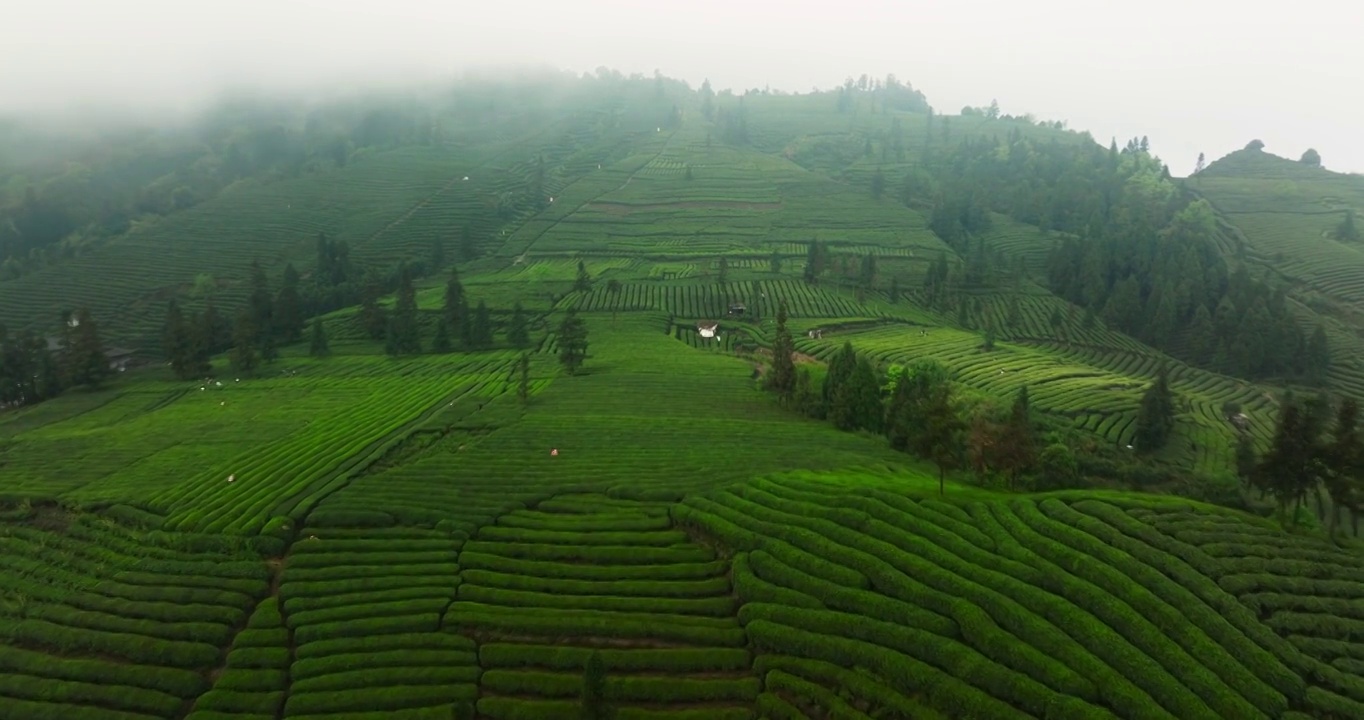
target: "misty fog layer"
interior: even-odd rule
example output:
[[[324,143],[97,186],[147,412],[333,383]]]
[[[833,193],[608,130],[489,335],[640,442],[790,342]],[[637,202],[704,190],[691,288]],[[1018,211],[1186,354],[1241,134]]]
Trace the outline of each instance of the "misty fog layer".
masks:
[[[1364,108],[1364,44],[1357,41],[1364,10],[1359,4],[1310,0],[1264,10],[1222,0],[1191,4],[1166,0],[1110,7],[1076,0],[927,2],[862,1],[781,3],[702,0],[684,4],[593,0],[572,3],[520,0],[468,5],[406,0],[246,0],[231,2],[50,0],[9,8],[0,60],[0,113],[76,112],[79,117],[188,112],[225,90],[257,87],[290,92],[391,82],[426,82],[475,66],[547,64],[581,73],[605,65],[626,73],[659,71],[698,86],[706,77],[718,88],[800,91],[831,87],[849,76],[895,74],[924,91],[937,111],[950,113],[997,99],[1004,112],[1066,122],[1100,139],[1145,136],[1177,175],[1189,173],[1200,151],[1214,159],[1259,137],[1270,152],[1293,158],[1313,146],[1331,170],[1364,172],[1364,143],[1357,142],[1356,118]]]

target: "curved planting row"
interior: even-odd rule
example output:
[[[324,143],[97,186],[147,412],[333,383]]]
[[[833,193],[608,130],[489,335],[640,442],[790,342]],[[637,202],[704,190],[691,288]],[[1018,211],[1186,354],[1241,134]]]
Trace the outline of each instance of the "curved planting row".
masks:
[[[674,510],[676,518],[737,549],[733,578],[744,605],[739,615],[762,655],[756,665],[768,678],[760,707],[772,717],[841,716],[845,713],[909,713],[921,703],[950,716],[1025,717],[1277,718],[1293,711],[1336,712],[1354,702],[1349,670],[1364,665],[1339,621],[1333,628],[1335,667],[1309,659],[1263,624],[1207,573],[1222,560],[1185,544],[1202,557],[1193,565],[1165,545],[1182,542],[1104,503],[1020,500],[949,504],[917,501],[876,489],[848,490],[810,480],[755,481],[732,489],[688,498]],[[853,677],[833,669],[855,665],[866,670]],[[1226,525],[1231,516],[1207,515]]]
[[[322,528],[309,526],[302,531],[288,555],[279,590],[280,609],[292,650],[284,712],[286,717],[389,717],[389,713],[449,712],[453,704],[474,702],[479,674],[471,641],[438,632],[442,616],[454,598],[459,581],[458,551],[461,541],[447,532],[417,528]]]
[[[743,318],[774,317],[780,301],[785,300],[790,317],[814,317],[827,318],[864,316],[868,311],[849,298],[792,280],[763,280],[700,284],[624,283],[615,293],[599,282],[588,295],[577,301],[580,310],[601,312],[659,310],[681,317],[722,320],[729,316],[730,303],[743,303],[745,307]]]
[[[38,720],[62,718],[179,718],[184,704],[207,689],[203,673],[220,663],[222,652],[268,586],[268,570],[257,552],[217,537],[135,532],[94,516],[66,517],[51,514],[32,526],[0,524],[0,715]]]
[[[289,682],[290,646],[289,633],[283,624],[278,598],[274,594],[261,601],[252,614],[245,628],[237,633],[226,658],[224,667],[209,690],[197,698],[186,720],[262,720],[279,716]]]
[[[734,616],[738,601],[731,595],[726,563],[673,528],[663,506],[584,495],[567,495],[501,516],[465,544],[460,556],[462,578],[457,599],[444,618],[443,629],[477,640],[481,668],[479,714],[490,719],[561,718],[576,714],[585,663],[594,651],[608,672],[604,692],[620,718],[753,718],[751,706],[759,691],[759,681],[750,674],[745,634]]]
[[[222,448],[222,454],[199,466],[200,470],[150,498],[149,507],[169,510],[166,529],[197,530],[243,534],[260,529],[272,516],[300,516],[323,480],[345,473],[390,442],[425,411],[444,408],[448,402],[475,403],[506,390],[510,355],[498,353],[494,359],[427,357],[404,362],[384,376],[371,376],[372,361],[340,362],[328,366],[326,376],[237,383],[194,392],[179,402],[194,404],[202,416],[217,413],[227,425],[212,425],[203,441],[211,448]],[[261,446],[261,436],[276,438]],[[214,436],[231,431],[231,438]]]
[[[1298,665],[1313,685],[1307,698],[1308,707],[1320,712],[1333,712],[1342,717],[1364,716],[1364,666],[1356,661],[1364,652],[1364,560],[1322,539],[1273,531],[1266,523],[1223,519],[1199,524],[1197,517],[1174,508],[1132,508],[1125,516],[1160,534],[1170,550],[1196,559],[1220,588],[1238,598],[1245,611],[1290,644]]]

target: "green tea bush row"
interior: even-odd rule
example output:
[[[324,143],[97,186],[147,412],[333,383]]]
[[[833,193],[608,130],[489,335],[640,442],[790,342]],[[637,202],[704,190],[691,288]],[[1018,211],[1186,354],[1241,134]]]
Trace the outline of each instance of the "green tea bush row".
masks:
[[[1313,686],[1308,688],[1306,692],[1306,707],[1314,712],[1314,717],[1344,718],[1357,718],[1364,717],[1364,703],[1337,694],[1323,688]]]
[[[262,693],[284,690],[289,680],[289,673],[282,669],[246,668],[230,668],[223,673],[214,684],[213,689],[230,691]]]
[[[474,652],[476,648],[475,641],[462,636],[446,633],[421,632],[421,633],[396,633],[364,637],[346,637],[327,640],[318,640],[296,648],[297,660],[322,659],[339,655],[363,653],[381,653],[393,651],[413,651],[428,650]]]
[[[138,530],[148,530],[160,528],[165,521],[164,517],[134,506],[126,504],[115,504],[103,509],[102,514],[122,524]]]
[[[458,588],[458,599],[462,601],[513,607],[574,609],[631,612],[643,612],[721,617],[729,617],[734,614],[738,601],[730,596],[703,598],[668,598],[592,595],[569,595],[485,587],[465,582]]]
[[[443,598],[447,600],[453,599],[455,592],[455,584],[447,579],[445,585],[420,585],[337,595],[314,595],[289,597],[285,603],[286,610],[291,614],[326,610],[349,606],[361,606],[370,604]]]
[[[244,647],[231,649],[227,657],[226,664],[229,669],[277,669],[288,668],[290,664],[290,656],[287,648],[279,647]]]
[[[27,617],[70,627],[156,638],[173,641],[197,642],[220,646],[227,644],[231,636],[231,628],[220,624],[204,623],[165,623],[126,617],[99,612],[84,611],[58,605],[40,604],[27,608]]]
[[[1342,640],[1298,635],[1289,635],[1288,640],[1305,653],[1323,661],[1330,661],[1336,658],[1349,658],[1359,660],[1364,660],[1364,643],[1353,643]]]
[[[553,531],[586,532],[602,530],[629,531],[639,532],[670,529],[671,523],[666,515],[643,515],[635,513],[615,513],[605,512],[584,516],[580,516],[551,513],[538,513],[531,510],[500,515],[497,520],[497,525],[503,527]]]
[[[261,580],[188,575],[171,575],[141,571],[120,571],[113,576],[113,580],[124,584],[160,587],[176,587],[228,591],[251,597],[256,597],[264,593],[268,585],[267,580]]]
[[[32,701],[19,699],[7,698],[0,705],[0,718],[7,720],[154,720],[154,716],[143,714],[96,707]]]
[[[756,575],[750,566],[747,553],[739,553],[732,558],[732,573],[736,594],[745,602],[761,602],[817,609],[821,609],[825,606],[817,599],[798,590],[773,584]]]
[[[341,553],[361,553],[365,554],[388,553],[436,553],[457,550],[456,543],[447,538],[417,537],[413,538],[374,537],[367,535],[363,537],[324,537],[317,540],[301,541],[291,547],[290,566],[302,555],[311,555]]]
[[[761,717],[765,720],[809,720],[807,716],[797,708],[776,694],[769,692],[763,692],[758,697],[756,703],[757,710],[761,713]]]
[[[1044,624],[1029,620],[1030,613],[993,589],[1004,583],[1052,602],[1057,600],[1007,575],[977,566],[881,521],[868,518],[862,532],[829,521],[778,511],[763,505],[741,501],[743,512],[772,522],[800,526],[823,533],[853,550],[844,554],[856,559],[858,569],[874,578],[875,583],[882,591],[950,616],[964,635],[968,622],[979,649],[990,654],[993,660],[1028,674],[1049,687],[1084,697],[1093,697],[1098,683],[1067,662],[1055,660],[1056,654],[1034,647],[1031,636],[1048,633]],[[909,543],[911,553],[881,538],[892,537]],[[1001,631],[995,622],[1026,640],[1021,644]],[[905,596],[895,590],[896,585],[921,588]],[[895,575],[875,570],[880,567],[894,569]],[[1073,613],[1073,606],[1063,606]]]
[[[580,671],[585,668],[588,657],[595,652],[607,670],[621,672],[658,672],[677,673],[747,670],[751,660],[750,652],[740,648],[598,649],[569,646],[530,645],[507,643],[485,643],[478,648],[478,662],[484,669],[503,668],[542,668],[567,671]]]
[[[1302,613],[1289,611],[1275,612],[1265,623],[1282,635],[1306,635],[1339,639],[1354,642],[1364,640],[1364,621],[1318,613]]]
[[[0,644],[0,672],[63,680],[79,681],[110,686],[127,686],[156,691],[180,698],[193,697],[206,689],[207,685],[202,675],[188,670],[124,664],[92,659],[64,658]]]
[[[583,610],[541,609],[525,610],[456,601],[445,615],[443,627],[452,630],[474,629],[519,635],[616,637],[621,638],[653,638],[702,645],[737,647],[747,644],[743,628],[720,619],[671,615],[663,616],[644,613],[620,613]]]
[[[674,676],[649,676],[609,675],[605,684],[605,696],[609,701],[622,702],[678,703],[727,701],[752,702],[761,690],[760,682],[756,677],[703,679]],[[510,695],[530,695],[542,697],[577,697],[582,691],[582,675],[578,673],[566,673],[523,670],[494,669],[484,672],[481,681],[482,691]]]
[[[1257,614],[1265,615],[1277,611],[1289,611],[1325,614],[1357,620],[1364,620],[1364,601],[1360,600],[1299,594],[1275,593],[1251,593],[1239,596],[1239,600]]]
[[[447,685],[465,683],[477,683],[483,670],[476,665],[448,666],[418,666],[414,665],[405,667],[366,668],[293,680],[290,692],[305,693],[383,688],[393,686],[414,686]]]
[[[543,700],[533,701],[502,697],[486,697],[479,700],[477,706],[479,716],[497,720],[560,720],[577,717],[580,710],[580,703],[575,700]],[[755,714],[749,707],[716,707],[658,710],[630,707],[616,707],[613,720],[753,720]]]
[[[671,581],[710,579],[727,571],[727,562],[719,560],[649,565],[601,566],[577,563],[553,562],[520,559],[479,552],[466,547],[460,556],[461,566],[467,570],[484,570],[513,575],[571,580],[623,581],[628,580],[648,580]]]
[[[440,613],[432,612],[428,613],[399,617],[382,617],[300,626],[294,631],[295,642],[301,646],[317,641],[347,637],[362,637],[370,635],[398,634],[420,632],[433,632],[440,627]]]
[[[870,588],[870,581],[855,570],[832,562],[798,544],[803,542],[808,546],[828,549],[828,543],[810,534],[795,532],[788,536],[799,539],[794,543],[775,535],[766,535],[761,531],[755,531],[745,524],[752,521],[739,519],[731,509],[710,499],[691,495],[681,504],[674,506],[674,515],[679,521],[696,526],[725,542],[731,548],[750,551],[762,549],[792,564],[797,564],[808,572],[833,583],[864,589]]]
[[[352,566],[340,565],[325,567],[286,569],[283,574],[283,583],[288,584],[311,582],[326,582],[349,581],[353,587],[351,592],[367,590],[365,581],[370,579],[399,577],[406,578],[417,576],[430,578],[435,577],[454,578],[458,573],[461,566],[451,563],[430,565],[411,565],[403,564],[362,566],[356,565]]]
[[[25,595],[32,601],[42,601],[69,606],[72,610],[113,615],[135,620],[145,620],[163,623],[215,623],[230,626],[240,621],[243,614],[241,608],[218,605],[186,604],[153,600],[134,601],[85,591],[75,591],[67,587],[9,576],[1,575],[8,591]]]
[[[115,655],[137,663],[183,668],[200,668],[214,665],[219,655],[218,647],[203,643],[165,640],[130,634],[83,628],[79,629],[31,618],[0,624],[0,637],[10,643],[41,646],[61,652],[80,652]]]
[[[513,590],[532,590],[570,595],[603,595],[672,598],[707,597],[729,593],[731,588],[728,578],[721,576],[695,580],[583,580],[548,578],[473,569],[466,569],[462,574],[462,580],[469,584]]]
[[[1355,583],[1364,583],[1364,568],[1353,568],[1313,561],[1278,558],[1252,557],[1228,557],[1219,559],[1223,572],[1229,574],[1266,573],[1315,579],[1348,581]]]
[[[261,714],[268,715],[276,713],[285,696],[284,691],[263,693],[255,692],[242,692],[215,688],[198,697],[195,705],[196,709],[239,714]]]
[[[482,553],[529,560],[631,565],[654,565],[678,563],[704,563],[715,559],[713,551],[699,546],[667,547],[641,547],[602,545],[545,545],[530,543],[503,543],[471,540],[465,544],[465,550],[469,552]]]
[[[409,590],[416,592],[419,587],[430,596],[440,591],[452,593],[459,582],[459,575],[438,574],[429,576],[411,575],[401,575],[343,580],[301,581],[285,580],[280,589],[280,595],[286,607],[292,608],[301,602],[313,609],[317,607],[331,607],[337,604],[332,598],[348,597],[355,598]]]
[[[396,519],[389,513],[373,510],[339,509],[331,509],[323,507],[313,511],[308,516],[308,523],[310,527],[325,528],[381,528],[390,527],[396,524]]]
[[[854,708],[833,692],[828,689],[804,679],[778,670],[771,670],[765,675],[764,685],[768,692],[781,691],[804,698],[818,705],[830,720],[873,720],[870,716]]]
[[[335,624],[339,622],[437,614],[442,613],[450,601],[448,597],[429,598],[344,606],[321,609],[289,614],[288,624],[295,629],[312,625]]]
[[[380,689],[336,690],[305,693],[291,692],[285,706],[285,715],[289,717],[311,714],[344,713],[346,718],[353,718],[358,711],[390,711],[453,703],[461,701],[472,702],[478,697],[478,686],[471,683],[439,686],[396,686]]]
[[[882,593],[840,586],[801,571],[764,551],[758,550],[748,555],[748,562],[757,575],[777,585],[791,588],[817,600],[821,605],[833,609],[866,616],[924,630],[951,639],[961,638],[960,628],[952,618]],[[946,598],[938,607],[951,608],[951,600]],[[891,585],[878,576],[878,584]],[[881,574],[886,575],[898,572],[891,569]]]
[[[253,713],[249,714],[225,712],[214,710],[200,710],[196,709],[186,716],[185,720],[274,720],[277,714],[271,713]]]
[[[953,533],[987,551],[996,550],[992,539],[969,521],[969,515],[964,519],[956,514],[943,510],[949,507],[961,513],[960,508],[941,503],[916,502],[907,498],[882,490],[875,489],[868,491],[871,499],[890,509],[912,516],[921,521],[935,525]],[[886,518],[872,502],[859,499],[853,506],[884,519]]]
[[[932,712],[918,702],[907,697],[869,673],[843,667],[821,660],[774,654],[763,654],[756,657],[753,666],[754,673],[765,675],[771,671],[779,670],[835,688],[841,693],[847,693],[871,706],[870,714],[879,717],[889,716],[894,717],[921,718]]]
[[[1240,597],[1269,593],[1306,596],[1317,596],[1350,600],[1364,599],[1364,584],[1347,580],[1328,580],[1258,572],[1224,575],[1216,583],[1228,593]]]
[[[939,668],[953,676],[964,679],[988,693],[1037,715],[1045,715],[1046,708],[1061,697],[1059,693],[1023,674],[989,659],[971,647],[916,630],[860,616],[832,611],[819,611],[750,602],[742,608],[740,618],[746,625],[759,620],[801,628],[826,635],[838,635],[890,648]]]
[[[183,698],[144,688],[113,685],[109,686],[85,682],[39,678],[23,674],[2,674],[0,678],[0,698],[5,698],[0,704],[14,698],[39,702],[95,706],[168,717],[178,711]]]
[[[403,648],[369,652],[357,652],[311,657],[298,660],[290,667],[290,675],[296,682],[308,679],[357,671],[412,667],[453,667],[478,665],[478,656],[473,650],[439,649],[417,649]]]
[[[891,649],[838,635],[821,634],[765,620],[753,620],[746,627],[756,645],[784,654],[820,660],[844,667],[867,667],[904,692],[923,695],[931,706],[954,716],[986,718],[993,720],[1023,720],[1031,716],[967,683],[928,664]]]
[[[476,536],[477,541],[520,543],[541,543],[575,545],[602,545],[656,547],[667,547],[685,543],[689,541],[684,532],[670,530],[646,531],[620,531],[544,530],[497,526],[481,527]]]
[[[1162,664],[1175,677],[1202,696],[1209,706],[1223,715],[1247,718],[1261,717],[1265,711],[1277,713],[1288,708],[1286,697],[1274,691],[1266,693],[1264,684],[1223,647],[1212,640],[1188,615],[1155,594],[1140,581],[1157,582],[1141,571],[1148,569],[1129,554],[1101,543],[1088,534],[1050,519],[1031,501],[1015,501],[1009,506],[1031,532],[1018,533],[1021,542],[1083,582],[1064,584],[1078,606],[1087,607]]]
[[[365,552],[305,552],[291,555],[289,562],[291,569],[323,568],[341,566],[431,566],[452,565],[456,563],[458,553],[453,549],[411,552],[399,551]]]
[[[288,645],[288,630],[282,627],[277,628],[247,628],[237,633],[233,640],[233,647],[243,648],[250,647],[274,647]]]
[[[452,712],[453,702],[439,705],[391,710],[375,711],[346,711],[343,716],[334,713],[290,715],[289,720],[390,720],[450,720],[453,716]],[[473,707],[473,701],[464,700],[458,702]],[[226,718],[222,720],[242,720]]]
[[[1259,558],[1304,562],[1336,567],[1348,577],[1360,577],[1364,570],[1356,559],[1335,550],[1320,550],[1289,544],[1279,546],[1269,543],[1262,542],[1260,538],[1250,538],[1248,542],[1190,543],[1197,544],[1206,553],[1213,557],[1242,559]]]
[[[1312,663],[1288,642],[1271,630],[1205,571],[1214,562],[1199,550],[1156,531],[1148,525],[1105,503],[1094,501],[1082,501],[1072,505],[1077,510],[1099,520],[1137,542],[1143,543],[1162,555],[1157,565],[1228,620],[1234,627],[1283,663],[1286,669],[1297,675],[1296,679],[1287,678],[1281,671],[1273,674],[1271,684],[1295,703],[1305,690],[1301,675],[1312,668]],[[1134,546],[1127,544],[1131,553]]]
[[[1084,532],[1091,540],[1075,537],[1075,542],[1099,553],[1121,552],[1133,559],[1121,566],[1134,578],[1156,593],[1219,644],[1257,679],[1291,701],[1299,701],[1305,688],[1300,676],[1287,667],[1274,653],[1247,635],[1248,629],[1264,635],[1266,629],[1208,578],[1178,559],[1135,538],[1126,535],[1111,525],[1061,502],[1043,501],[1039,507],[1047,516]],[[1283,708],[1283,701],[1267,695],[1258,699],[1246,695],[1261,708]],[[1243,695],[1249,689],[1242,686]]]
[[[1169,676],[1160,666],[1135,648],[1112,629],[1089,613],[1036,586],[1020,582],[1009,576],[1001,576],[994,581],[996,587],[1035,614],[1031,628],[1007,615],[1002,615],[987,607],[993,617],[1027,643],[1058,659],[1094,683],[1105,705],[1111,708],[1122,708],[1135,717],[1168,718],[1170,713],[1155,700],[1169,684],[1152,689],[1145,686],[1155,677]],[[1033,553],[1020,545],[995,515],[998,504],[972,503],[971,510],[981,529],[993,538],[1000,552],[1017,561],[1041,561]],[[1182,695],[1197,702],[1186,689]],[[983,594],[988,598],[992,591]]]

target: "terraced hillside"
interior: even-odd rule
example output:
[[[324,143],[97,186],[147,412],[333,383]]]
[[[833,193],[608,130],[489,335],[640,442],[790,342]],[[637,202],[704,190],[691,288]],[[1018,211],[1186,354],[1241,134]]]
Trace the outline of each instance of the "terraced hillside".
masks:
[[[1191,189],[1209,200],[1232,228],[1231,235],[1243,242],[1246,258],[1258,268],[1285,279],[1305,318],[1326,324],[1333,342],[1332,384],[1344,391],[1357,394],[1364,389],[1364,367],[1357,359],[1364,346],[1356,329],[1364,318],[1364,249],[1358,243],[1342,242],[1333,234],[1350,210],[1358,217],[1364,214],[1364,179],[1302,164],[1261,151],[1241,150],[1217,161],[1185,183]]]
[[[380,263],[426,253],[432,241],[474,227],[477,257],[456,258],[469,306],[483,303],[495,335],[490,349],[386,357],[349,307],[323,317],[331,352],[315,359],[301,342],[253,374],[235,374],[222,356],[205,378],[175,380],[164,366],[140,368],[40,404],[0,412],[0,717],[141,720],[510,720],[575,717],[590,657],[605,667],[604,695],[619,720],[954,718],[1364,718],[1363,565],[1356,542],[1328,543],[1315,531],[1173,497],[1090,491],[1037,495],[988,492],[968,473],[951,473],[940,495],[937,471],[870,432],[843,432],[794,412],[761,388],[780,303],[788,309],[800,367],[815,371],[847,341],[879,368],[935,358],[970,397],[1005,399],[1026,384],[1034,412],[1120,454],[1130,452],[1142,390],[1165,364],[1178,399],[1174,435],[1157,460],[1230,480],[1237,435],[1226,408],[1247,413],[1253,443],[1268,444],[1277,410],[1271,389],[1182,365],[1053,295],[1037,283],[1055,235],[999,214],[979,237],[1004,258],[985,281],[929,287],[940,257],[955,279],[972,263],[930,231],[931,199],[869,193],[870,178],[933,168],[939,143],[1017,133],[1072,142],[1085,138],[1019,120],[836,111],[825,97],[747,97],[748,143],[728,143],[686,98],[669,124],[635,101],[549,118],[530,136],[478,145],[478,129],[453,130],[449,146],[373,153],[332,176],[329,190],[306,178],[244,188],[135,232],[93,255],[0,286],[0,320],[82,298],[123,308],[107,321],[111,337],[155,342],[165,301],[222,251],[227,296],[242,297],[236,275],[253,254],[307,268],[317,230],[351,241],[358,258]],[[567,310],[578,310],[590,337],[581,373],[563,373],[557,329]],[[417,288],[418,324],[429,350],[446,292],[444,272]],[[506,338],[516,304],[532,316],[525,349]],[[194,242],[234,232],[241,244]],[[719,323],[715,339],[696,332],[702,322]]]
[[[1318,640],[1312,633],[1347,637],[1329,624],[1350,621],[1311,615],[1328,607],[1329,578],[1349,578],[1358,559],[1267,528],[1238,514],[1166,500],[1112,495],[915,500],[882,479],[795,477],[750,483],[688,498],[674,509],[675,518],[736,549],[735,584],[744,603],[738,614],[760,654],[755,664],[767,681],[758,705],[771,717],[880,716],[881,712],[916,717],[922,705],[952,717],[1198,718],[1361,717],[1364,697],[1347,642]],[[1251,592],[1261,581],[1281,593],[1258,597]],[[1277,569],[1297,576],[1298,583],[1275,581]]]

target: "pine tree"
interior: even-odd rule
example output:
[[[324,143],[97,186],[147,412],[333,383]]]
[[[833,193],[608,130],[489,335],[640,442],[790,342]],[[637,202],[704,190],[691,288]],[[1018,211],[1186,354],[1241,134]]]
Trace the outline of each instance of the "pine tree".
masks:
[[[268,279],[263,268],[258,260],[253,260],[249,269],[251,291],[248,301],[248,309],[252,316],[252,326],[257,334],[252,343],[259,349],[263,358],[267,360],[273,359],[275,344],[274,339],[275,331],[274,306],[270,292]]]
[[[999,453],[1000,469],[1007,474],[1010,489],[1016,488],[1018,475],[1028,469],[1035,462],[1035,447],[1036,439],[1030,412],[1030,402],[1027,385],[1023,385],[1019,389],[1012,404],[1008,418],[1003,426]]]
[[[940,484],[940,495],[945,493],[945,471],[960,467],[962,459],[963,435],[967,428],[965,423],[958,414],[953,402],[951,384],[943,382],[929,392],[920,407],[923,419],[920,431],[910,437],[909,446],[915,453],[937,465]]]
[[[1333,236],[1338,240],[1344,242],[1359,242],[1361,239],[1361,235],[1356,225],[1354,213],[1354,209],[1347,209],[1346,213],[1340,224],[1333,230]]]
[[[718,284],[722,285],[726,284],[728,277],[728,263],[727,258],[721,257],[718,262],[717,278]]]
[[[776,329],[772,349],[771,369],[768,375],[768,387],[776,392],[783,401],[789,400],[792,396],[795,387],[794,344],[787,326],[787,313],[785,301],[779,302],[776,320]]]
[[[1139,452],[1152,452],[1164,446],[1174,426],[1174,401],[1168,382],[1168,369],[1163,367],[1159,371],[1156,379],[1142,397],[1136,422],[1135,439],[1134,445]]]
[[[521,304],[518,300],[514,306],[508,331],[508,340],[513,347],[519,349],[524,349],[530,347],[529,323]]]
[[[298,290],[299,276],[292,264],[287,264],[284,271],[280,290],[273,304],[274,331],[280,342],[289,343],[301,340],[304,321],[300,296]]]
[[[432,352],[438,354],[449,354],[453,349],[453,342],[449,330],[449,324],[443,316],[438,320],[431,348]]]
[[[769,260],[769,268],[772,273],[779,274],[782,268],[782,259],[779,251],[774,249]]]
[[[320,317],[315,317],[311,326],[310,348],[309,353],[311,357],[319,358],[328,356],[330,352],[328,340],[323,322]]]
[[[1324,485],[1333,505],[1328,520],[1328,537],[1335,541],[1340,510],[1345,509],[1353,516],[1359,512],[1361,496],[1361,472],[1364,468],[1364,442],[1361,438],[1358,422],[1359,418],[1359,406],[1355,400],[1348,398],[1341,402],[1337,410],[1332,442],[1325,452],[1326,465],[1328,472],[1324,473]]]
[[[530,386],[529,373],[529,356],[523,353],[518,360],[518,397],[523,404],[528,402]]]
[[[817,284],[819,278],[826,270],[827,255],[823,246],[818,240],[812,240],[808,245],[806,263],[803,273],[804,281],[810,284]]]
[[[586,358],[588,335],[585,322],[577,316],[577,308],[571,308],[567,312],[558,329],[557,343],[559,347],[559,361],[570,374],[576,374]]]
[[[255,317],[250,308],[246,308],[238,316],[233,333],[233,340],[234,344],[229,356],[229,360],[233,369],[242,374],[251,375],[258,366],[260,358],[256,345],[259,332],[255,325]]]
[[[574,290],[580,292],[587,292],[591,290],[592,284],[592,278],[586,268],[583,260],[579,260],[577,266],[577,272],[574,286]]]
[[[410,267],[405,265],[400,270],[394,311],[388,321],[386,351],[393,356],[420,354],[422,352],[415,287]]]
[[[96,324],[87,308],[82,308],[75,313],[74,324],[68,354],[70,384],[98,387],[101,382],[110,375],[111,371]]]
[[[857,358],[853,347],[850,342],[845,342],[839,352],[830,359],[822,389],[823,402],[828,418],[836,428],[844,431],[858,428],[857,390],[852,387],[854,374],[857,364]]]
[[[170,365],[176,377],[182,379],[192,377],[197,366],[195,355],[194,338],[177,301],[173,299],[168,304],[166,318],[163,325],[162,338],[163,356]]]
[[[1315,329],[1307,345],[1306,352],[1306,372],[1309,382],[1316,384],[1321,384],[1325,382],[1330,368],[1330,358],[1328,340],[1323,326],[1319,324]]]
[[[1257,486],[1271,494],[1278,503],[1281,518],[1291,504],[1300,503],[1303,497],[1327,474],[1323,448],[1320,444],[1320,433],[1323,428],[1321,400],[1315,399],[1304,405],[1291,396],[1285,396],[1280,403],[1280,414],[1270,449],[1257,467],[1255,475]],[[1296,522],[1296,511],[1292,516]]]
[[[206,351],[210,354],[219,352],[228,348],[232,345],[232,326],[228,319],[219,313],[214,303],[210,297],[200,320],[201,334],[206,340]]]
[[[492,347],[494,340],[494,332],[489,309],[484,301],[480,300],[475,311],[472,323],[472,336],[473,346],[478,349],[486,349]]]

